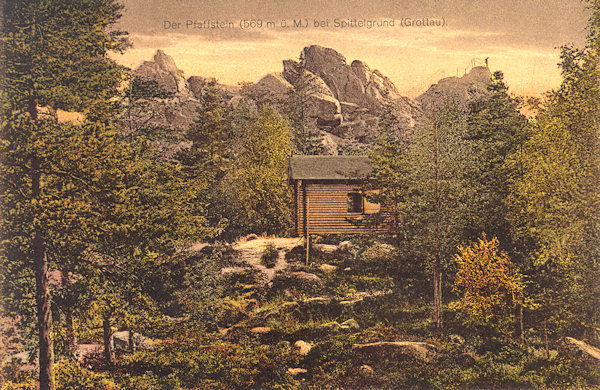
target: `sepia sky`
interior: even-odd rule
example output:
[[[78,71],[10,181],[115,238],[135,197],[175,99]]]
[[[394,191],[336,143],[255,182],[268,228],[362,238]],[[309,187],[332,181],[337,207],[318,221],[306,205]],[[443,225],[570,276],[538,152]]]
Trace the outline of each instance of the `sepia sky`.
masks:
[[[303,47],[314,44],[333,48],[345,56],[348,62],[358,58],[388,76],[404,95],[414,97],[442,77],[461,75],[473,64],[482,65],[487,57],[491,71],[502,70],[512,93],[538,95],[559,85],[561,76],[557,67],[560,46],[571,43],[579,46],[584,45],[588,13],[582,0],[378,0],[371,1],[341,0],[316,1],[309,0],[124,0],[125,10],[118,28],[128,31],[133,45],[125,54],[117,57],[119,62],[133,68],[151,57],[160,48],[173,57],[186,76],[196,75],[216,78],[227,85],[244,81],[255,82],[267,73],[281,71],[283,59],[297,59]],[[334,21],[357,25],[364,21],[393,21],[394,26],[374,27],[359,26],[342,28]],[[245,20],[262,21],[262,26],[242,29],[239,23]],[[207,28],[204,21],[218,22],[227,27]],[[303,27],[293,27],[293,20],[302,21]],[[407,24],[427,24],[427,18],[431,26],[416,26]],[[314,22],[323,23],[315,28]]]

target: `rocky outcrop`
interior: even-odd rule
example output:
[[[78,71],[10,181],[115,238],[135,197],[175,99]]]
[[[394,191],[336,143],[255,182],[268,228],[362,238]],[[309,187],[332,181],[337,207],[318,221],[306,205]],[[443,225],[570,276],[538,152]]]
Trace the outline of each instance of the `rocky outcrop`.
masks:
[[[256,100],[267,103],[278,105],[284,104],[289,94],[293,87],[281,74],[273,73],[272,74],[268,74],[262,78],[255,84],[251,88],[251,96]]]
[[[380,71],[376,70],[372,71],[367,64],[358,60],[354,60],[351,65],[351,68],[355,74],[361,81],[365,89],[365,95],[372,101],[371,104],[379,105],[384,104],[388,101],[393,101],[401,97],[397,89],[390,79],[383,75]]]
[[[308,372],[306,369],[300,368],[288,368],[287,371],[287,373],[293,376],[297,376],[305,374]]]
[[[339,101],[354,103],[359,105],[364,105],[365,90],[365,86],[347,63],[344,56],[332,49],[314,45],[304,48],[302,57],[304,67],[309,71],[322,79],[332,92],[335,98]]]
[[[574,339],[576,338],[566,337],[563,341],[561,345],[561,352],[568,355],[579,357],[593,364],[600,366],[600,349],[590,345],[580,340]]]
[[[119,331],[111,335],[111,349],[115,350],[130,350],[129,341],[129,331]],[[150,350],[154,349],[155,345],[153,341],[146,337],[138,333],[134,333],[132,338],[135,349],[139,349]]]
[[[325,82],[324,80],[313,73],[300,63],[292,60],[283,60],[283,71],[282,76],[293,85],[296,89],[305,91],[308,95],[318,93],[335,98],[336,98],[329,86]]]
[[[345,321],[340,324],[340,329],[343,330],[352,331],[356,331],[360,330],[360,326],[356,320],[352,318],[350,319]]]
[[[431,110],[435,107],[440,107],[449,102],[456,104],[462,107],[466,107],[469,103],[489,94],[488,88],[491,78],[491,74],[488,67],[473,67],[470,72],[461,77],[449,77],[441,79],[439,82],[433,85],[425,92],[415,99],[425,112]]]
[[[379,70],[371,69],[366,62],[356,59],[349,64],[342,54],[333,49],[311,44],[303,49],[299,60],[284,60],[282,72],[267,74],[257,82],[244,88],[242,93],[240,88],[217,84],[231,107],[235,107],[242,101],[249,102],[253,108],[268,103],[282,113],[290,110],[290,104],[300,104],[307,125],[313,133],[321,135],[325,153],[336,154],[342,149],[350,150],[363,144],[373,142],[378,135],[378,122],[384,110],[390,110],[399,120],[399,135],[410,134],[412,129],[423,120],[426,113],[448,101],[453,101],[463,106],[489,93],[487,89],[491,76],[489,69],[485,67],[476,67],[462,77],[447,77],[433,85],[414,101],[401,95],[394,83]],[[168,96],[159,102],[154,102],[145,112],[151,112],[154,117],[146,123],[179,131],[187,129],[194,119],[204,90],[210,80],[200,76],[192,76],[186,79],[171,57],[159,49],[151,61],[145,61],[134,72],[135,77],[154,82]]]
[[[148,81],[155,81],[160,89],[164,92],[175,95],[176,94],[189,96],[190,91],[189,86],[183,75],[183,71],[178,69],[173,58],[166,54],[161,50],[157,50],[152,61],[145,61],[135,70],[134,75]]]
[[[197,76],[190,76],[187,81],[190,91],[192,94],[196,99],[200,99],[208,80],[203,77]]]
[[[301,356],[305,356],[309,353],[312,348],[312,345],[302,340],[299,340],[294,343],[294,348]]]
[[[264,77],[251,88],[251,95],[259,103],[267,103],[282,107],[295,95],[296,101],[302,101],[304,115],[313,121],[314,130],[324,132],[326,147],[329,153],[336,154],[338,145],[353,142],[370,143],[378,135],[377,126],[383,107],[389,104],[398,118],[403,133],[415,126],[421,115],[420,108],[407,98],[402,97],[391,80],[377,70],[372,70],[364,61],[356,60],[349,65],[343,55],[330,48],[313,45],[303,49],[300,61],[283,60],[283,70],[281,74],[271,74]]]
[[[418,359],[427,362],[431,361],[439,354],[440,349],[434,345],[423,342],[399,341],[395,342],[390,341],[386,342],[378,342],[362,344],[353,344],[352,349],[355,353],[367,358],[374,358],[376,359],[382,356],[406,356]]]

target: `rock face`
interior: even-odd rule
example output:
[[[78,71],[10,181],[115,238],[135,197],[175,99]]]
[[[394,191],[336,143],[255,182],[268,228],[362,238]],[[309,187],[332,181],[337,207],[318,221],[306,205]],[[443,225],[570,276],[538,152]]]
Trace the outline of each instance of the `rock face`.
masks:
[[[294,347],[301,356],[304,356],[308,354],[312,348],[312,345],[302,340],[299,340],[294,343]]]
[[[293,376],[297,376],[299,375],[306,374],[308,371],[306,369],[300,368],[288,368],[287,373],[288,373]]]
[[[141,113],[135,113],[134,117],[140,117],[138,122],[171,130],[175,133],[181,133],[189,128],[196,116],[204,89],[210,80],[199,76],[191,76],[186,80],[182,70],[178,69],[174,59],[161,50],[157,50],[151,61],[146,61],[133,71],[133,76],[142,80],[155,83],[159,91],[166,95],[161,98],[148,101],[145,106],[141,108]],[[222,91],[225,99],[231,101],[239,95],[239,88],[217,84]],[[164,146],[166,155],[170,155],[173,151],[178,149],[180,145],[169,144]]]
[[[83,362],[87,358],[102,353],[103,349],[103,345],[96,343],[81,343],[77,344],[74,352],[76,358],[79,363]]]
[[[353,331],[357,331],[360,330],[360,326],[356,320],[352,318],[340,324],[340,328],[343,330]]]
[[[111,335],[111,348],[114,350],[129,350],[129,331],[120,331],[115,333]],[[155,345],[153,341],[137,333],[133,333],[133,341],[135,349],[141,349],[150,350],[154,349]]]
[[[363,98],[365,97],[365,86],[354,72],[350,66],[346,64],[346,60],[344,56],[332,49],[314,45],[312,45],[303,50],[304,65],[307,70],[318,76],[325,82],[332,92],[337,100],[352,103],[359,105],[364,104]]]
[[[407,98],[401,96],[392,81],[377,70],[373,70],[364,62],[356,60],[349,65],[343,55],[330,48],[313,45],[303,49],[300,61],[284,60],[282,74],[267,75],[251,88],[255,100],[283,106],[289,99],[290,92],[297,94],[304,103],[303,112],[314,120],[314,127],[324,133],[328,148],[354,141],[365,143],[371,142],[377,136],[377,124],[383,107],[389,104],[400,121],[402,132],[409,131],[418,121],[421,115],[420,108]]]
[[[208,80],[202,77],[198,76],[190,76],[187,81],[190,91],[192,94],[196,99],[200,99],[201,96],[205,86],[206,86]]]

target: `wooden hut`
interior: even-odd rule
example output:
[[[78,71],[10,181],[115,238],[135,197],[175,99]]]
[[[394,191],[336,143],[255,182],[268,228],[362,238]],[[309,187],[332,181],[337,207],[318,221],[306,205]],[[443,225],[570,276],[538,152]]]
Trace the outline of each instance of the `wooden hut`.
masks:
[[[290,160],[290,172],[289,176],[294,189],[295,226],[298,236],[307,236],[311,234],[360,234],[371,233],[378,230],[360,223],[370,214],[377,213],[381,210],[379,205],[368,202],[361,190],[361,181],[372,171],[372,164],[367,156],[306,156],[292,156]]]

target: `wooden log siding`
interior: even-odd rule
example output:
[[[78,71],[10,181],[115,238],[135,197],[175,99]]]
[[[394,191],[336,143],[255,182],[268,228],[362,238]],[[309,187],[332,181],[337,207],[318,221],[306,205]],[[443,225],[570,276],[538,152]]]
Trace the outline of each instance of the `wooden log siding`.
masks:
[[[310,234],[350,234],[355,233],[360,234],[382,232],[383,228],[360,226],[351,221],[364,219],[366,215],[379,212],[379,205],[368,203],[365,199],[362,212],[349,212],[347,204],[348,194],[354,192],[360,192],[360,186],[355,183],[340,181],[316,181],[298,180],[295,187],[296,209],[295,207],[297,235],[302,236],[306,234],[306,224]],[[305,217],[308,212],[308,218]]]

